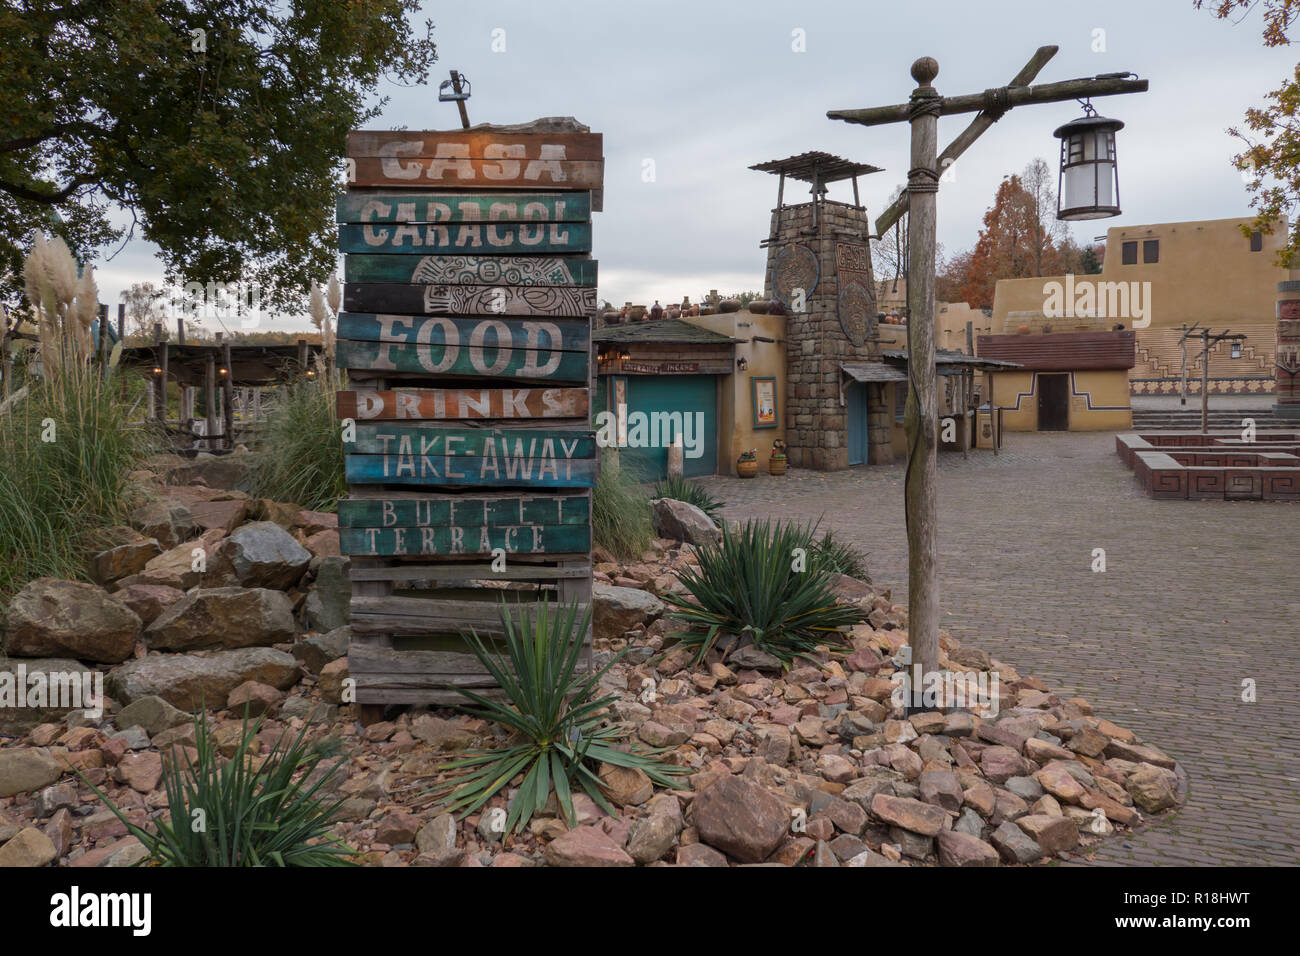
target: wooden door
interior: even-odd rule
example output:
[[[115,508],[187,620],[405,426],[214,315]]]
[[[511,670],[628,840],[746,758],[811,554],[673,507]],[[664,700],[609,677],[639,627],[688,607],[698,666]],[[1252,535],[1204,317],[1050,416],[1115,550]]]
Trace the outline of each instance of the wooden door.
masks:
[[[1038,430],[1069,430],[1069,374],[1041,374],[1037,376],[1038,388]]]

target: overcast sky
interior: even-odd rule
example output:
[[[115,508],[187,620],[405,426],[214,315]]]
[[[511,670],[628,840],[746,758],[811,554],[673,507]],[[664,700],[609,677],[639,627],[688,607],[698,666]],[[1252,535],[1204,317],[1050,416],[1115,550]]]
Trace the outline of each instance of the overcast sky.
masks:
[[[777,177],[748,170],[751,164],[817,148],[885,168],[861,181],[862,197],[873,219],[907,174],[908,134],[905,124],[868,128],[826,119],[826,110],[903,103],[915,85],[907,72],[915,57],[933,55],[941,66],[934,86],[944,95],[974,93],[1007,83],[1040,44],[1061,47],[1036,83],[1129,70],[1150,81],[1149,93],[1098,99],[1098,111],[1127,123],[1117,137],[1123,217],[1073,225],[1075,238],[1084,242],[1111,226],[1245,216],[1250,198],[1229,158],[1241,147],[1225,130],[1284,80],[1296,61],[1293,49],[1264,49],[1257,11],[1235,26],[1194,8],[1191,0],[1096,0],[1088,4],[1038,0],[933,0],[925,4],[858,0],[705,0],[625,3],[497,0],[488,3],[425,3],[424,14],[434,22],[439,59],[428,88],[384,87],[389,103],[371,128],[447,129],[459,126],[455,105],[436,101],[437,84],[455,67],[471,80],[470,122],[517,123],[543,116],[570,115],[605,135],[605,211],[595,215],[595,256],[600,262],[599,296],[619,304],[680,301],[716,288],[725,293],[762,288],[765,253],[760,249],[776,194]],[[938,238],[949,254],[972,246],[1000,179],[1041,156],[1056,168],[1058,143],[1051,131],[1082,112],[1074,102],[1013,109],[960,159],[938,195]],[[150,244],[136,240],[112,261],[97,260],[102,302],[115,302],[133,281],[161,281],[162,269]],[[969,122],[970,115],[940,118],[941,149]],[[852,199],[846,182],[831,187],[831,199]],[[270,327],[301,327],[304,321],[285,318]],[[786,199],[801,199],[805,188],[796,183]],[[646,160],[653,161],[654,182],[645,182]]]

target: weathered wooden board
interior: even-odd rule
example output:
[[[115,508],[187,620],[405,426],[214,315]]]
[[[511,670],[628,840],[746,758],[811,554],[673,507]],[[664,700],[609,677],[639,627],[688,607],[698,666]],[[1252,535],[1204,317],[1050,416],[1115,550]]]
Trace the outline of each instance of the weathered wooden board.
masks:
[[[352,254],[345,258],[345,280],[349,282],[379,282],[525,286],[597,286],[597,260],[553,257],[439,255],[419,257],[399,254]]]
[[[350,157],[348,162],[349,184],[360,187],[372,186],[461,187],[473,188],[598,190],[603,184],[603,160],[577,161],[554,159],[485,159],[457,157]]]
[[[491,601],[437,601],[420,598],[386,597],[353,597],[349,608],[353,634],[382,632],[400,636],[445,633],[454,634],[473,629],[481,635],[500,636],[503,632],[499,614],[500,603]],[[402,651],[402,655],[436,652]],[[349,663],[353,659],[350,646]]]
[[[436,456],[446,454],[478,456],[504,453],[503,448],[531,445],[537,447],[550,440],[556,448],[562,442],[566,449],[573,448],[571,457],[594,457],[596,450],[595,432],[590,430],[543,428],[518,429],[475,427],[446,427],[435,424],[421,423],[417,424],[356,424],[353,442],[344,441],[345,452],[361,454],[415,454]]]
[[[345,455],[345,475],[348,483],[441,486],[586,488],[594,486],[598,459],[566,457],[560,443],[555,443],[548,449],[534,446],[523,455],[507,457],[491,456]]]
[[[336,347],[336,362],[339,369],[433,375],[503,377],[576,382],[586,380],[589,372],[589,357],[586,353],[562,352],[557,350],[501,347],[491,344],[462,346],[420,345],[409,343],[362,342],[339,340]]]
[[[516,581],[541,581],[554,582],[561,579],[585,579],[591,575],[590,565],[551,567],[535,567],[523,563],[522,558],[531,557],[517,555],[505,570],[495,570],[491,563],[469,563],[465,562],[428,564],[403,562],[399,564],[379,567],[351,567],[348,575],[353,582],[395,581],[410,582],[463,582],[493,579]]]
[[[348,192],[341,195],[336,203],[336,221],[340,223],[447,223],[532,222],[539,223],[562,222],[589,222],[592,213],[590,193],[582,192],[556,193],[495,193],[405,192],[397,193]]]
[[[556,254],[583,253],[592,251],[591,225],[570,223],[506,224],[466,224],[412,223],[395,225],[345,224],[338,227],[340,251],[347,253],[392,253],[396,254],[467,253],[506,255],[551,253]]]
[[[469,528],[535,525],[556,526],[587,523],[590,518],[590,498],[587,494],[534,496],[501,494],[488,496],[456,495],[432,495],[415,497],[351,498],[340,501],[338,517],[339,528],[395,527],[414,528],[429,526],[441,526]]]
[[[589,397],[587,388],[549,388],[527,387],[518,388],[375,390],[362,389],[336,392],[336,409],[339,419],[372,420],[467,420],[585,418],[589,412]]]
[[[346,155],[353,157],[400,157],[417,156],[454,158],[461,157],[527,161],[535,159],[599,160],[603,154],[603,135],[598,133],[511,133],[488,130],[453,129],[437,131],[405,130],[357,130],[349,132],[346,142]]]
[[[470,528],[460,527],[442,527],[339,528],[341,554],[371,556],[419,556],[491,554],[495,549],[502,549],[507,553],[569,553],[590,548],[590,528],[587,524],[554,526],[528,524]]]
[[[484,315],[581,317],[593,315],[597,307],[597,292],[595,288],[566,286],[535,286],[369,283],[345,283],[343,303],[346,310],[357,312],[404,314]]]
[[[434,346],[493,347],[502,344],[521,349],[588,352],[590,344],[590,325],[587,319],[544,319],[430,317],[343,311],[338,315],[337,338],[373,342],[401,342]]]

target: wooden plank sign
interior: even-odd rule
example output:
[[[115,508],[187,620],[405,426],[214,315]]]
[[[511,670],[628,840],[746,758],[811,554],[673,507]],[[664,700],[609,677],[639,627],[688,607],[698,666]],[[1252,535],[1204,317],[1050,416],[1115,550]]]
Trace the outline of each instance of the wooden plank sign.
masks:
[[[590,549],[590,530],[587,524],[572,524],[563,526],[515,525],[467,529],[459,527],[381,528],[339,528],[340,549],[343,554],[366,556],[438,556],[490,554],[497,549],[503,549],[507,554],[584,553]]]
[[[338,226],[340,251],[347,253],[371,252],[425,255],[436,252],[495,254],[544,253],[584,253],[592,250],[591,225],[570,223],[468,224],[411,223],[392,225],[346,224]]]
[[[503,443],[501,454],[496,454],[496,445],[489,445],[492,454],[477,457],[449,454],[429,456],[416,454],[345,455],[345,475],[348,483],[440,486],[586,488],[595,486],[596,459],[569,457],[566,453],[576,450],[562,442],[550,442],[541,447],[535,444],[524,446],[522,452]]]
[[[391,527],[416,528],[432,526],[451,526],[465,528],[535,525],[584,525],[590,521],[590,498],[587,494],[530,496],[501,494],[488,496],[454,495],[437,495],[365,499],[351,497],[340,502],[338,520],[340,528]]]
[[[464,420],[587,418],[589,410],[588,390],[584,388],[524,388],[373,390],[339,391],[336,395],[336,411],[339,419],[370,420]]]
[[[583,317],[593,314],[597,307],[597,291],[593,287],[372,283],[349,282],[344,285],[344,309],[356,312],[444,315],[487,315]]]
[[[339,549],[350,557],[352,643],[348,659],[361,705],[456,703],[455,687],[501,691],[459,637],[466,628],[499,635],[501,599],[528,607],[541,597],[591,606],[592,493],[601,455],[589,417],[592,381],[591,320],[597,309],[597,263],[592,257],[591,212],[599,210],[603,194],[603,140],[568,121],[541,121],[521,127],[436,131],[355,131],[348,136],[349,191],[336,204],[340,249],[345,254],[343,310],[338,316],[335,362],[355,383],[336,397],[336,412],[344,422],[344,469],[350,496],[339,503]],[[590,668],[590,629],[584,640]]]
[[[415,256],[396,254],[354,254],[346,256],[344,275],[346,282],[381,282],[529,286],[595,286],[597,282],[597,262],[589,259],[506,256]]]
[[[518,445],[526,438],[531,442],[563,443],[573,449],[571,457],[586,458],[595,455],[595,432],[590,430],[551,428],[510,429],[479,427],[448,427],[430,423],[400,424],[358,423],[355,427],[354,441],[344,441],[344,451],[361,454],[434,455],[448,454],[478,456],[496,453],[496,449],[508,445],[512,437]]]
[[[430,317],[350,312],[346,311],[338,315],[337,336],[341,339],[381,342],[407,342],[415,344],[487,347],[489,337],[493,346],[504,343],[511,348],[588,352],[590,340],[589,323],[584,319],[538,320],[500,319],[495,320],[455,317]]]
[[[349,185],[362,187],[373,186],[462,187],[479,188],[496,186],[501,188],[594,190],[600,188],[603,181],[603,160],[587,161],[571,161],[537,156],[517,159],[484,159],[460,157],[395,157],[356,157],[349,160]]]
[[[382,373],[391,372],[424,375],[507,377],[578,382],[587,379],[590,358],[586,353],[564,352],[549,348],[538,349],[518,348],[498,342],[510,342],[507,332],[497,342],[476,344],[425,345],[408,343],[336,341],[336,367],[353,371]]]
[[[489,130],[457,130],[442,131],[372,130],[356,130],[349,133],[346,142],[346,155],[352,157],[398,157],[421,156],[453,159],[459,157],[519,161],[534,157],[563,160],[600,160],[603,154],[603,135],[596,133],[511,133]]]
[[[589,223],[591,214],[591,198],[588,192],[514,194],[492,193],[479,194],[442,192],[344,193],[336,203],[336,222],[344,223]]]

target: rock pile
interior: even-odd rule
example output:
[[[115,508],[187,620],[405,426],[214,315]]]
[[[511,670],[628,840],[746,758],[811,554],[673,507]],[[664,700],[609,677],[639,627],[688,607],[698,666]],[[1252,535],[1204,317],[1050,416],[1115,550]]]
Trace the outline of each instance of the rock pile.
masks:
[[[870,620],[850,634],[850,645],[786,671],[753,648],[724,661],[715,651],[698,664],[676,638],[659,595],[681,588],[673,572],[694,561],[693,546],[665,538],[631,564],[598,553],[593,601],[596,664],[622,654],[602,679],[602,689],[617,696],[610,713],[637,742],[694,771],[673,790],[657,790],[641,772],[602,766],[599,774],[616,813],[609,816],[584,794],[575,795],[576,827],[565,824],[554,798],[522,833],[504,837],[498,826],[506,795],[460,821],[445,813],[429,791],[456,752],[506,741],[502,728],[452,712],[410,709],[362,727],[355,706],[339,704],[347,666],[346,581],[328,517],[199,485],[173,487],[135,518],[139,530],[95,558],[95,585],[46,580],[33,582],[4,609],[7,653],[0,672],[57,673],[89,666],[106,675],[107,707],[98,720],[78,710],[18,707],[0,710],[0,732],[21,735],[0,743],[0,865],[122,866],[140,859],[144,849],[69,769],[78,768],[140,825],[164,810],[163,754],[194,743],[190,711],[207,706],[211,733],[224,754],[234,753],[244,709],[268,716],[254,749],[265,755],[286,731],[329,740],[345,766],[328,791],[344,801],[335,831],[367,864],[390,866],[632,866],[636,865],[989,866],[1032,863],[1084,853],[1100,839],[1181,803],[1185,779],[1173,758],[1095,713],[1087,700],[1058,696],[1040,681],[942,633],[941,665],[998,679],[998,705],[906,716],[896,703],[894,678],[906,640],[906,611],[866,582],[840,579],[840,600],[861,603]]]

